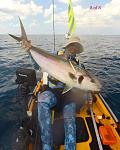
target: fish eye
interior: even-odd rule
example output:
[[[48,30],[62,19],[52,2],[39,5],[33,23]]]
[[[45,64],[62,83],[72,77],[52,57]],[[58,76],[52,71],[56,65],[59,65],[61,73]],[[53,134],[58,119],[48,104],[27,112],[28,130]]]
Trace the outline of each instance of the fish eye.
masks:
[[[92,81],[90,82],[95,83],[95,80],[93,79],[90,80]]]
[[[73,74],[69,72],[69,76],[72,80],[76,79],[76,76]]]
[[[81,83],[84,78],[83,76],[79,76],[78,81],[78,83]]]

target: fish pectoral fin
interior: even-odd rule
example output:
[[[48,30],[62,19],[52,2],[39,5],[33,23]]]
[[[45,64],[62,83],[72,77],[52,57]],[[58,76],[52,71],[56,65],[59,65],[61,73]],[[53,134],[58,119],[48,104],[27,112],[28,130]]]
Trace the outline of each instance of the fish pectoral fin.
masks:
[[[66,84],[62,93],[63,94],[64,94],[71,90],[73,87],[71,87],[67,85]]]

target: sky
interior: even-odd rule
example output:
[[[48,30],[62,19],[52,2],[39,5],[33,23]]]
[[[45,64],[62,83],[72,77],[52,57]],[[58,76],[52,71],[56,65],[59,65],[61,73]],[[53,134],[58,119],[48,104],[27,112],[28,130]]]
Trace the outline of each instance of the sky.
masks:
[[[53,30],[52,29],[52,21],[53,9],[52,0],[0,0],[0,34],[6,34],[11,33],[18,34],[20,33],[18,15],[21,18],[27,33],[30,34],[52,34]],[[106,35],[120,35],[120,0],[71,0],[73,5],[73,8],[77,25],[76,31],[74,31],[78,34],[85,34],[85,35],[89,34]],[[56,34],[63,34],[67,33],[68,11],[68,0],[54,0],[55,4],[55,30]],[[94,7],[98,7],[95,10]]]

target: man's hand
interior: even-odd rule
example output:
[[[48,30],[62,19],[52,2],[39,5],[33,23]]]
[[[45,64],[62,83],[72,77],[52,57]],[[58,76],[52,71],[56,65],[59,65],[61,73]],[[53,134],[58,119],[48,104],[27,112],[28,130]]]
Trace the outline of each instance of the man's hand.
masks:
[[[29,50],[31,49],[32,45],[31,44],[31,40],[27,41],[26,40],[22,40],[21,42],[21,46],[26,49]]]

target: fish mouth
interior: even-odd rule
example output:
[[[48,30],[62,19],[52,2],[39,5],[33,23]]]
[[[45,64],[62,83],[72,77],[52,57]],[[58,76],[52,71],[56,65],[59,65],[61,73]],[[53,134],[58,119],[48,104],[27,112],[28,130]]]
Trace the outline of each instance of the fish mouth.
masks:
[[[96,92],[100,92],[102,87],[102,86],[99,80],[95,77],[93,77],[93,79],[92,77],[90,81],[93,87],[93,90],[91,91]]]
[[[97,86],[95,86],[92,90],[92,92],[96,92],[96,93],[101,91],[101,85]]]
[[[92,91],[93,94],[99,94],[101,92],[99,91]]]
[[[98,90],[93,90],[92,92],[97,94],[102,90],[100,89],[96,89]]]
[[[100,92],[101,90],[101,84],[99,83],[98,85],[98,81],[97,83],[90,84],[90,86],[88,83],[88,87],[87,85],[86,90],[93,92]]]
[[[80,89],[83,89],[87,91],[96,92],[100,92],[101,91],[101,87],[102,87],[99,81],[95,79],[94,78],[94,83],[90,81],[92,80],[89,78],[90,79],[86,78],[89,80],[85,80],[82,82],[80,87],[82,88]]]

